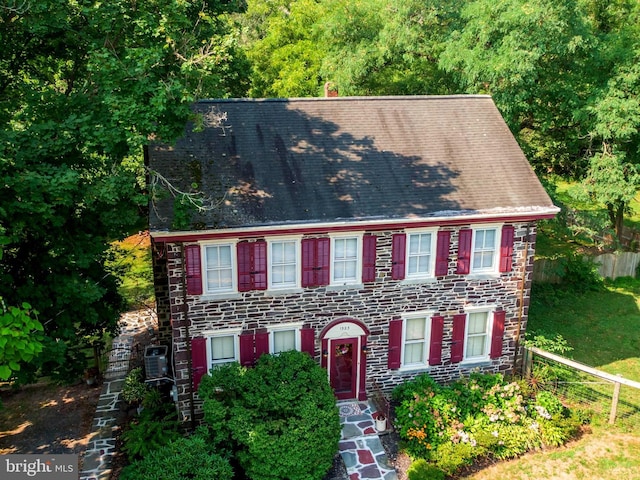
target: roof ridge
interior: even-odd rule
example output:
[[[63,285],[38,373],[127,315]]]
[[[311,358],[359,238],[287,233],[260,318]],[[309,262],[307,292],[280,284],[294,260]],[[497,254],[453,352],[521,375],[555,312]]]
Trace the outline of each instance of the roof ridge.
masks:
[[[425,95],[371,96],[353,96],[331,97],[302,97],[280,98],[251,98],[247,97],[237,98],[215,99],[201,99],[196,102],[200,104],[217,103],[240,103],[244,102],[253,103],[273,103],[305,102],[328,101],[358,101],[369,100],[373,101],[398,100],[446,100],[469,99],[491,99],[492,97],[486,94],[453,94],[449,95]]]

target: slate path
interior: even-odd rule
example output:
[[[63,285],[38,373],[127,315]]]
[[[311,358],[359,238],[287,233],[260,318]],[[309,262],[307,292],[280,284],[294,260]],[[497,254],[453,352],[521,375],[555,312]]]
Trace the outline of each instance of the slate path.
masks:
[[[375,409],[369,402],[358,402],[349,401],[337,403],[341,414],[342,431],[341,440],[339,446],[340,453],[345,463],[349,480],[397,480],[398,476],[394,468],[390,463],[379,437],[374,418]]]
[[[92,436],[83,457],[83,469],[80,473],[79,480],[108,480],[111,475],[111,464],[116,451],[115,431],[118,427],[118,419],[120,412],[120,393],[132,356],[136,349],[135,340],[141,333],[155,331],[157,324],[155,313],[151,310],[124,313],[120,320],[120,335],[114,339],[108,367],[104,375],[103,387],[98,403],[92,426]]]

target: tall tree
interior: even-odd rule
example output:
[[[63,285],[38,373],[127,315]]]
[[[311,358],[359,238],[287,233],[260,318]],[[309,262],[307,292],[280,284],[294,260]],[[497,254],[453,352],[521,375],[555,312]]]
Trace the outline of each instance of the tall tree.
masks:
[[[440,65],[455,75],[467,93],[488,93],[492,96],[513,131],[527,149],[528,156],[537,170],[545,173],[552,171],[562,174],[570,174],[578,168],[584,169],[584,162],[580,162],[582,144],[581,140],[587,132],[574,120],[574,112],[584,103],[588,90],[588,81],[585,75],[588,70],[588,54],[595,42],[584,15],[573,0],[510,0],[499,2],[488,0],[476,0],[463,6],[461,28],[453,32],[440,60]]]
[[[33,2],[7,0],[0,7],[0,160],[2,203],[0,207],[0,233],[7,239],[0,265],[0,294],[10,306],[27,302],[38,312],[45,331],[43,352],[25,373],[39,368],[48,373],[76,375],[73,346],[91,336],[100,337],[104,331],[114,331],[122,302],[117,293],[115,279],[104,269],[109,241],[120,238],[143,221],[145,200],[141,178],[142,147],[153,137],[170,142],[182,132],[186,120],[191,116],[190,103],[200,95],[220,97],[244,93],[243,63],[237,52],[234,35],[228,30],[225,12],[236,5],[212,0],[199,3],[169,0],[95,2],[91,1],[44,0]]]
[[[447,0],[363,0],[352,2],[330,0],[327,4],[327,13],[318,23],[318,27],[322,32],[326,49],[321,70],[323,77],[334,80],[347,95],[388,95],[449,94],[458,92],[454,77],[441,69],[438,60],[452,30],[459,23],[459,2]]]
[[[606,206],[611,224],[617,234],[618,240],[622,242],[624,218],[640,187],[640,9],[639,3],[620,0],[606,3],[599,0],[590,0],[586,4],[600,47],[592,60],[593,84],[592,92],[579,116],[589,129],[590,162],[584,185],[587,194],[596,202]]]
[[[515,133],[523,142],[535,167],[543,173],[554,172],[585,181],[586,191],[594,201],[606,205],[610,215],[611,225],[621,237],[624,214],[639,185],[638,130],[639,124],[638,77],[638,3],[625,0],[606,2],[599,0],[509,0],[502,2],[475,0],[462,9],[463,28],[454,33],[441,58],[441,66],[458,76],[468,92],[484,92],[492,95]]]

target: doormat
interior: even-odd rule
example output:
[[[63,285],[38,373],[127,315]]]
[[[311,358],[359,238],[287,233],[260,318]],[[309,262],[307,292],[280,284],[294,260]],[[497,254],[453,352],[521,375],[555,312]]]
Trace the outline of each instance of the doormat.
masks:
[[[351,403],[339,405],[339,414],[341,417],[345,417],[357,415],[361,414],[361,410],[358,403]]]

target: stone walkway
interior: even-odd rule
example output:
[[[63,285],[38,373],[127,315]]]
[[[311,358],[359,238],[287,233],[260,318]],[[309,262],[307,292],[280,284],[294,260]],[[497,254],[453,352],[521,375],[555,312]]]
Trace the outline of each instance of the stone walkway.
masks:
[[[379,480],[397,480],[397,474],[394,467],[390,465],[386,453],[378,436],[374,418],[375,409],[369,402],[361,402],[347,401],[338,403],[341,417],[342,429],[341,440],[339,444],[340,453],[345,463],[349,480],[362,480],[366,479]]]
[[[154,311],[148,310],[124,313],[120,320],[120,335],[114,339],[107,369],[104,375],[103,388],[98,403],[92,426],[92,437],[83,456],[83,470],[79,476],[79,480],[108,480],[111,475],[111,466],[113,457],[116,452],[115,437],[115,432],[118,427],[117,421],[120,408],[120,392],[129,368],[129,364],[134,346],[134,337],[141,332],[155,330],[157,323]]]

